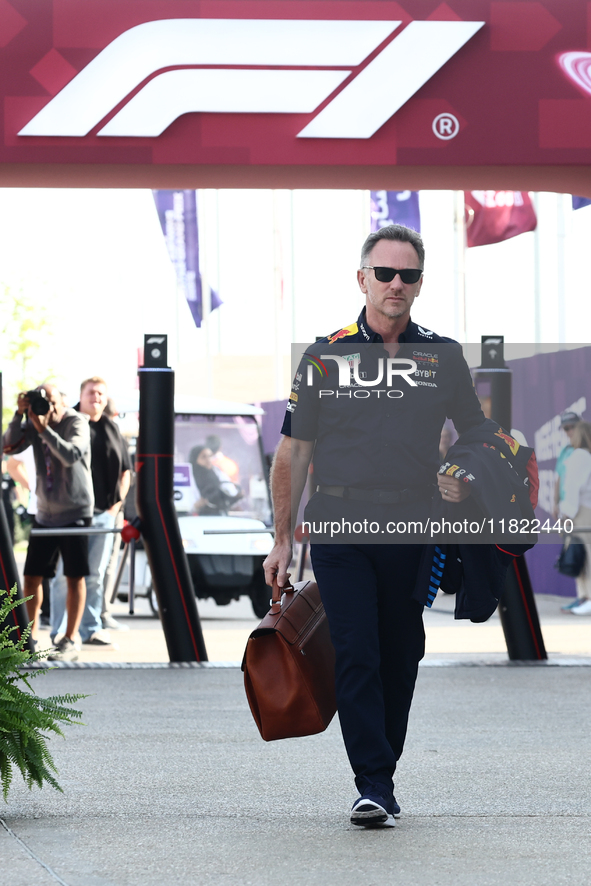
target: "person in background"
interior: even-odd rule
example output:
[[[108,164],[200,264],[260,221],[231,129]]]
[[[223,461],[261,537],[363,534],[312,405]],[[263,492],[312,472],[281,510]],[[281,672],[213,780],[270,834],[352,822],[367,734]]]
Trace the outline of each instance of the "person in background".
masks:
[[[32,523],[37,512],[36,485],[36,473],[33,448],[29,447],[22,452],[9,456],[7,463],[7,471],[25,495],[22,502]],[[40,625],[49,627],[50,621],[50,579],[43,577],[43,598],[40,613]]]
[[[9,456],[7,460],[6,469],[10,476],[26,494],[26,498],[22,502],[25,506],[27,511],[30,515],[34,516],[36,512],[36,498],[35,494],[36,476],[34,456],[32,447],[29,447],[22,452]]]
[[[567,442],[561,450],[558,456],[555,469],[555,479],[554,496],[553,519],[558,519],[560,512],[560,507],[564,494],[564,483],[567,461],[574,451],[572,443],[572,437],[575,427],[581,420],[581,416],[572,411],[566,411],[561,414],[560,420],[561,428],[567,436]],[[577,597],[560,608],[567,612],[579,605],[582,601]]]
[[[574,451],[574,447],[572,443],[572,437],[575,427],[581,420],[581,416],[572,411],[566,411],[561,414],[560,421],[561,428],[566,435],[568,441],[561,450],[558,456],[555,469],[556,474],[554,495],[554,506],[553,515],[556,520],[560,511],[560,503],[564,496],[564,483],[567,459],[571,456]]]
[[[121,547],[119,535],[115,535],[113,549],[105,572],[103,600],[103,606],[101,617],[103,628],[110,630],[129,631],[128,625],[115,619],[111,613],[112,605],[110,601],[116,577],[119,555]],[[112,398],[108,397],[106,406],[103,414],[113,420],[119,414]],[[115,516],[115,528],[122,529],[125,522],[124,507],[121,507]],[[131,498],[131,484],[126,500],[127,504]]]
[[[571,439],[573,451],[568,458],[564,477],[564,493],[560,503],[560,515],[562,519],[569,518],[573,519],[575,535],[578,527],[591,527],[591,423],[580,421],[573,428]],[[569,609],[575,615],[591,615],[591,533],[580,533],[585,546],[585,563],[581,575],[576,578],[577,603]]]
[[[227,514],[230,507],[241,498],[242,494],[239,487],[227,478],[223,480],[215,469],[213,463],[212,452],[209,447],[203,445],[193,447],[189,455],[189,461],[192,467],[193,477],[198,490],[197,513],[202,516],[218,516]]]
[[[130,481],[130,464],[126,446],[117,426],[104,412],[107,401],[107,384],[101,377],[96,376],[81,382],[80,400],[75,409],[78,414],[82,414],[89,422],[92,459],[92,478],[95,500],[92,526],[107,529],[114,529],[116,517],[128,492]],[[111,639],[102,622],[105,572],[112,552],[114,541],[114,533],[89,536],[89,573],[87,579],[87,598],[80,626],[80,635],[83,644],[103,647],[111,645]],[[63,618],[64,584],[63,577],[58,574],[51,585],[51,636],[55,637],[63,631]]]
[[[229,480],[238,484],[239,474],[239,466],[235,461],[224,454],[221,450],[221,440],[218,435],[212,434],[207,436],[205,444],[211,451],[212,455],[212,465],[222,480]]]

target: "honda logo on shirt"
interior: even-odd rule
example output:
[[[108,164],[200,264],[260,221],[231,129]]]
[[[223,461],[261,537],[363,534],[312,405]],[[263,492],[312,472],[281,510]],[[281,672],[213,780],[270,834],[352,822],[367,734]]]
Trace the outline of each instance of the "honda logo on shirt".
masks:
[[[19,131],[19,136],[60,136],[83,137],[104,121],[99,137],[157,137],[179,117],[190,112],[233,113],[310,114],[323,106],[298,134],[298,138],[368,139],[453,57],[485,23],[481,21],[413,21],[393,37],[401,21],[251,20],[243,19],[173,19],[147,22],[128,29],[109,44]]]

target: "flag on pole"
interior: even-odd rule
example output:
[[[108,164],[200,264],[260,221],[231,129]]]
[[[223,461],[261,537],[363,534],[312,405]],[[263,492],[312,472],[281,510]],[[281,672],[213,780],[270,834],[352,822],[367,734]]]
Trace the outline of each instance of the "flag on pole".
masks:
[[[526,192],[502,191],[464,191],[465,200],[467,243],[468,247],[487,245],[503,241],[523,233],[535,230],[537,223],[535,211],[530,195]]]
[[[573,210],[577,210],[586,206],[591,205],[591,199],[579,196],[572,195],[572,206]]]
[[[201,276],[199,270],[199,247],[196,196],[195,190],[152,190],[162,230],[165,237],[168,253],[175,269],[178,286],[184,293],[196,326],[200,328],[203,317],[203,289]],[[217,294],[211,289],[211,311],[223,303]]]
[[[420,221],[419,198],[418,192],[410,191],[393,191],[379,190],[370,192],[371,231],[374,232],[390,224],[400,224],[420,232]]]

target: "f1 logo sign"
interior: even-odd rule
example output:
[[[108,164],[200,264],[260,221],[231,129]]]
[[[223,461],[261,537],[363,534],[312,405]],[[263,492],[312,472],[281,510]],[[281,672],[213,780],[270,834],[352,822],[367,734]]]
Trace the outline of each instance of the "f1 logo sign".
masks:
[[[363,21],[174,19],[147,22],[123,32],[70,81],[20,132],[19,136],[86,136],[133,92],[126,104],[97,132],[100,137],[157,137],[179,116],[190,112],[310,114],[330,97],[328,104],[297,134],[299,138],[343,138],[368,139],[440,69],[482,27],[485,22],[439,21],[414,21],[392,40],[388,40],[402,22],[398,21]],[[364,66],[365,59],[384,43],[384,47]]]

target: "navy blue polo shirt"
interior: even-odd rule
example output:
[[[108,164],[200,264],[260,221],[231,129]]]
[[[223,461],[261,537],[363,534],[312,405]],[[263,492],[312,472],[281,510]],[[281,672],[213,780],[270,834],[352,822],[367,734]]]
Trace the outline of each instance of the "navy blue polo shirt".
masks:
[[[381,337],[368,326],[364,307],[357,321],[308,346],[296,372],[281,433],[296,439],[316,442],[313,458],[315,481],[319,485],[400,490],[436,482],[440,434],[446,418],[452,419],[459,434],[479,424],[484,418],[460,344],[410,321],[399,339],[400,347],[392,364]],[[348,380],[342,361],[346,361],[350,370]],[[401,373],[388,376],[389,368]]]

